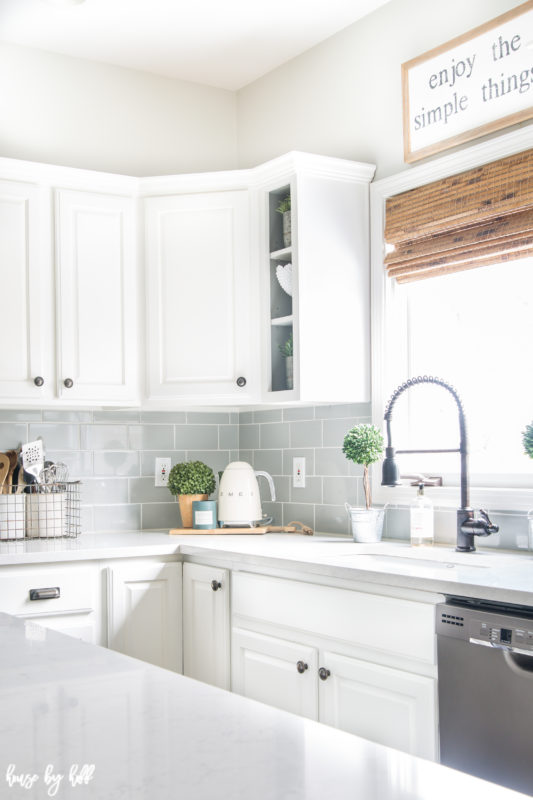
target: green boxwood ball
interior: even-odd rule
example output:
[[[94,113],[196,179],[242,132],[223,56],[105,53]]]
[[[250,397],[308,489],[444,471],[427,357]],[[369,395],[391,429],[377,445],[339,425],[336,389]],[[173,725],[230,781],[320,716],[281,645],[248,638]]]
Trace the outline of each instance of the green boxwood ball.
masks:
[[[173,495],[194,494],[205,494],[209,495],[215,490],[216,484],[215,477],[212,469],[201,461],[193,461],[179,463],[173,466],[169,472],[168,487],[170,491]]]
[[[382,456],[384,440],[381,430],[375,426],[370,424],[362,424],[354,427],[345,435],[342,451],[346,456],[346,458],[358,464],[367,466],[379,460]]]

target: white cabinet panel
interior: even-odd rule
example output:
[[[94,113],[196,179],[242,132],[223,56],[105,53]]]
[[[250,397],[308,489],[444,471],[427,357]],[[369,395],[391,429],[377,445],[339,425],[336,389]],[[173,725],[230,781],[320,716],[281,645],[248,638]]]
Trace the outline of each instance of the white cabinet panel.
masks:
[[[125,654],[181,673],[181,563],[125,563],[108,568],[108,605],[107,610],[109,647]]]
[[[94,644],[102,644],[102,637],[100,633],[100,594],[99,571],[94,565],[66,564],[46,565],[2,568],[0,583],[0,611],[15,615],[44,627],[56,630]],[[39,628],[35,628],[35,636],[39,637]],[[35,590],[41,590],[36,596]]]
[[[230,689],[230,634],[229,571],[197,564],[185,563],[183,567],[183,647],[184,675],[226,689]]]
[[[0,311],[3,328],[7,333],[0,348],[0,397],[4,400],[23,397],[45,400],[52,395],[54,388],[53,359],[53,341],[51,323],[52,283],[50,250],[45,239],[42,220],[41,194],[38,187],[28,183],[0,180]],[[34,378],[42,377],[44,382],[42,387],[35,386]]]
[[[320,665],[331,672],[325,681],[320,680],[320,721],[370,740],[428,759],[435,759],[437,755],[436,700],[436,680],[325,651],[320,656]]]
[[[148,352],[149,394],[151,398],[224,398],[244,401],[250,399],[253,390],[251,325],[253,312],[250,264],[249,205],[248,191],[228,191],[148,198],[145,202],[149,348]],[[246,378],[246,385],[240,388],[236,382],[239,377]]]
[[[137,347],[136,310],[137,280],[133,241],[133,202],[131,198],[85,192],[60,190],[56,194],[56,204],[58,328],[58,394],[67,400],[132,401],[137,393]],[[74,382],[70,389],[64,385],[66,379]]]
[[[235,692],[272,706],[316,720],[318,711],[317,692],[317,678],[318,652],[315,648],[278,638],[235,627],[232,632],[232,688]]]
[[[232,593],[233,613],[270,623],[308,631],[369,648],[378,653],[389,654],[426,665],[434,665],[436,661],[435,610],[432,604],[379,595],[244,572],[236,572],[233,577]]]

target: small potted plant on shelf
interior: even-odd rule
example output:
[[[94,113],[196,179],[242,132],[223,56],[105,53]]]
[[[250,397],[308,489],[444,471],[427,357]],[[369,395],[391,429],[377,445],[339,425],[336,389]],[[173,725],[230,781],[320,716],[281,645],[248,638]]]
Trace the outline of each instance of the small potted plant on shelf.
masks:
[[[293,389],[293,335],[292,331],[287,340],[282,344],[279,347],[280,352],[285,361],[286,377],[286,387],[289,391]]]
[[[291,246],[291,197],[288,193],[280,202],[276,210],[276,211],[282,215],[283,231],[283,238],[284,246],[287,247]]]
[[[384,444],[382,432],[376,426],[369,424],[360,424],[349,430],[344,439],[342,451],[348,459],[355,463],[363,466],[363,485],[365,497],[365,508],[350,507],[346,502],[346,508],[351,519],[352,532],[354,540],[358,542],[373,542],[381,540],[384,515],[384,508],[375,509],[371,507],[371,493],[368,466],[381,458]]]
[[[524,439],[522,439],[525,452],[526,455],[533,459],[533,422],[526,426],[526,428],[522,435]]]
[[[215,477],[212,469],[201,461],[192,461],[175,464],[170,470],[168,480],[168,487],[172,495],[178,495],[182,524],[186,528],[192,528],[193,523],[192,516],[192,502],[196,500],[207,500],[209,495],[215,490],[216,484]]]

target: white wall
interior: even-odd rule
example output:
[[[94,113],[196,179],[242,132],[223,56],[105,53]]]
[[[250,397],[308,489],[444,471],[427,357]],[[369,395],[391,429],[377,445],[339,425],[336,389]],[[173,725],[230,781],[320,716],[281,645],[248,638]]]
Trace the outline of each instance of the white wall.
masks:
[[[141,176],[234,168],[237,164],[236,141],[236,96],[233,92],[23,47],[0,44],[0,156]]]
[[[401,64],[519,5],[518,0],[392,0],[388,4],[322,43],[244,88],[238,93],[239,166],[248,167],[294,149],[376,163],[379,178],[407,169],[403,159]]]

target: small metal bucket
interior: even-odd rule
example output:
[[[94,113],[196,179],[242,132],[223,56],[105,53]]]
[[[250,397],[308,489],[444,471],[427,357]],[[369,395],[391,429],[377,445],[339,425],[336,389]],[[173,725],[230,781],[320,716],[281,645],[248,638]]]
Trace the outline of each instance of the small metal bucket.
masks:
[[[355,542],[364,543],[380,542],[382,537],[385,509],[369,509],[358,507],[352,507],[346,502],[345,507],[350,518],[353,538]]]

